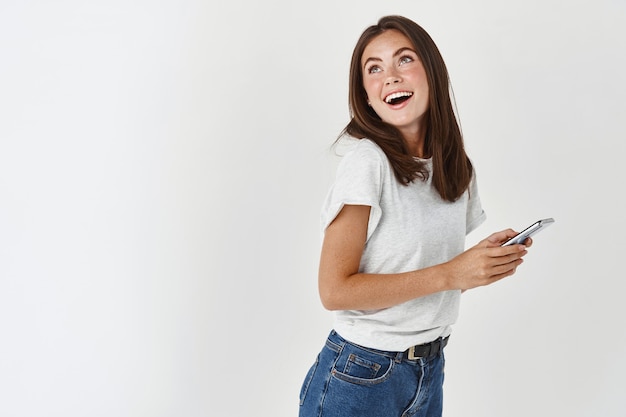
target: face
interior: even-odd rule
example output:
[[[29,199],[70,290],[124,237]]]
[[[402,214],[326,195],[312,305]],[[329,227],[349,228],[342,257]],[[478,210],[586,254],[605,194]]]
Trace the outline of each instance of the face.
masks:
[[[373,39],[365,48],[361,60],[364,88],[367,95],[369,104],[383,121],[399,128],[405,138],[414,137],[420,130],[425,128],[425,115],[429,106],[429,90],[425,70],[413,46],[407,37],[397,30],[387,30]]]

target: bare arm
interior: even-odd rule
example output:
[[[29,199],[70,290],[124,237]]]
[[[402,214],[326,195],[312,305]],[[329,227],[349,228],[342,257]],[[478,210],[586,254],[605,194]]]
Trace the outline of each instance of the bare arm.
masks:
[[[362,310],[386,308],[422,296],[446,290],[463,290],[489,284],[507,276],[512,275],[526,253],[524,245],[513,245],[503,248],[498,245],[506,239],[515,235],[514,231],[509,229],[492,235],[448,262],[422,269],[403,273],[391,274],[367,274],[358,272],[366,238],[370,207],[366,206],[346,205],[327,228],[322,248],[319,270],[319,290],[323,305],[330,310],[340,310],[357,309]]]

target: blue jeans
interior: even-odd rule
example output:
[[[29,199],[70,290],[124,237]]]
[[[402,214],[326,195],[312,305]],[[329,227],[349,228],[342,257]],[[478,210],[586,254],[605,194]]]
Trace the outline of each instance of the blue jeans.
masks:
[[[333,330],[330,334],[315,362],[306,375],[300,394],[300,417],[440,417],[442,413],[444,371],[445,359],[442,351],[434,356],[409,360],[400,352],[389,352],[362,347],[346,341]]]

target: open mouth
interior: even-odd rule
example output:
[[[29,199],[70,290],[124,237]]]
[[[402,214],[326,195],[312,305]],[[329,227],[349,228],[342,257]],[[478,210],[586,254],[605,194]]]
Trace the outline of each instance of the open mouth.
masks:
[[[384,101],[388,104],[394,105],[399,104],[409,99],[413,94],[414,93],[406,91],[402,91],[400,92],[396,92],[389,95],[385,97]]]

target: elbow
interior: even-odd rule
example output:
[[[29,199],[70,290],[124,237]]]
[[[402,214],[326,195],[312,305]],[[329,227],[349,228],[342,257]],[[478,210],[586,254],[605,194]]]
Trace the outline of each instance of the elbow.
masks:
[[[328,286],[320,285],[319,288],[319,292],[320,300],[324,308],[329,311],[335,311],[345,309],[345,306],[343,306],[340,297],[340,292],[336,289]]]
[[[323,306],[326,310],[331,311],[336,311],[341,309],[340,304],[334,295],[328,291],[322,291],[320,288],[320,299]]]
[[[354,296],[355,290],[352,284],[351,275],[345,275],[334,272],[336,271],[327,272],[320,270],[318,277],[318,289],[321,302],[324,308],[329,311],[350,310],[354,308]]]

